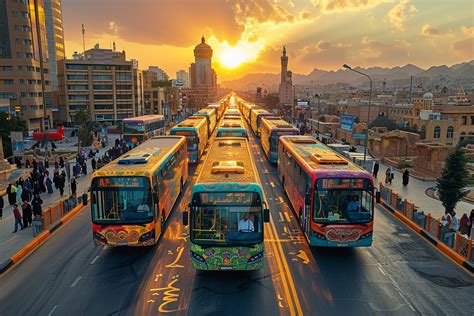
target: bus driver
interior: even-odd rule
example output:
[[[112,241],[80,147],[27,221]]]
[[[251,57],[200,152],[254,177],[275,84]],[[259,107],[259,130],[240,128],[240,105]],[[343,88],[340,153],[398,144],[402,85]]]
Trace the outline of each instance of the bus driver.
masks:
[[[254,226],[252,221],[250,220],[248,212],[245,212],[242,219],[238,222],[238,231],[241,232],[254,232]]]

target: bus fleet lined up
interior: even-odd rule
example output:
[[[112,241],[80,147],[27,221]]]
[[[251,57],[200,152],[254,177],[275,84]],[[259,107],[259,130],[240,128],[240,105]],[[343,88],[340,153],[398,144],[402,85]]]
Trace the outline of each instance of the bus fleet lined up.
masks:
[[[264,223],[269,221],[270,213],[250,146],[248,126],[259,140],[270,163],[277,163],[278,175],[305,236],[312,246],[344,247],[371,246],[372,240],[375,191],[371,174],[349,161],[310,136],[299,136],[298,129],[271,113],[230,94],[219,103],[211,104],[170,129],[170,136],[156,136],[94,173],[91,187],[93,234],[96,244],[142,246],[155,245],[163,230],[164,224],[188,178],[188,163],[198,163],[207,147],[208,151],[198,178],[193,186],[188,210],[183,212],[183,225],[189,225],[190,237],[190,253],[193,268],[201,270],[253,270],[262,268],[264,260]],[[216,128],[216,138],[210,137]]]

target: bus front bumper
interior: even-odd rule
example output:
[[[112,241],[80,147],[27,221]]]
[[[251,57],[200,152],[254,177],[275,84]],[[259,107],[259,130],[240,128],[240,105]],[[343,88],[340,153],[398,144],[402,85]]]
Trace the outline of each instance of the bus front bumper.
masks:
[[[373,233],[371,232],[366,234],[362,236],[357,240],[345,241],[335,241],[327,240],[326,237],[315,232],[311,232],[309,238],[309,242],[310,246],[323,247],[368,247],[372,245],[373,239]]]
[[[208,248],[203,251],[195,250],[191,249],[191,258],[192,268],[195,270],[232,271],[245,271],[258,270],[264,268],[264,255],[263,248],[260,246],[256,246],[262,250],[259,249],[244,247],[231,248],[221,247]]]

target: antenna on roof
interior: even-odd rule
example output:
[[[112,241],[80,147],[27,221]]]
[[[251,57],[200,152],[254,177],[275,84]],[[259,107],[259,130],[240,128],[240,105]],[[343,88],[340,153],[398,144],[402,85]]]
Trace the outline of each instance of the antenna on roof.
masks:
[[[85,28],[83,23],[82,25],[82,31],[83,47],[83,53],[85,57]]]

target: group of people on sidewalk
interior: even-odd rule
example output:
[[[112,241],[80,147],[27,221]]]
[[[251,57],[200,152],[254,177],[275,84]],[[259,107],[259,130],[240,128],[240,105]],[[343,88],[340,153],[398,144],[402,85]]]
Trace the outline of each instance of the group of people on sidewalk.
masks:
[[[444,233],[449,232],[453,233],[453,236],[457,231],[461,234],[471,239],[474,239],[474,209],[472,209],[469,216],[465,212],[462,216],[460,220],[456,217],[456,211],[446,211],[444,215],[442,216],[440,221],[441,229]]]

